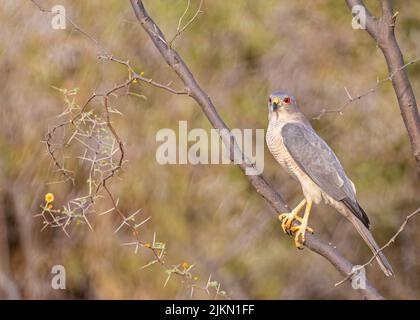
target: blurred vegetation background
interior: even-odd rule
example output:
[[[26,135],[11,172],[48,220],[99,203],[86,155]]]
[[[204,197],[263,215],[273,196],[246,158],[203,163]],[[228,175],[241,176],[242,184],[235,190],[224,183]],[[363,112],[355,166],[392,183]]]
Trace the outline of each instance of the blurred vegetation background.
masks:
[[[68,24],[66,30],[51,29],[51,15],[42,13],[29,1],[6,0],[0,3],[0,97],[0,297],[110,299],[144,299],[189,298],[189,291],[178,277],[172,277],[164,289],[165,270],[157,265],[140,269],[154,258],[147,249],[134,254],[132,248],[121,246],[131,238],[127,232],[113,233],[120,223],[118,215],[90,216],[94,231],[81,224],[71,229],[70,239],[59,229],[47,229],[41,233],[42,220],[35,218],[47,192],[55,193],[54,205],[60,207],[83,191],[75,187],[49,183],[58,179],[43,142],[48,129],[65,107],[60,93],[51,87],[81,88],[76,100],[81,104],[93,92],[100,92],[127,79],[127,71],[116,64],[96,59],[96,47]],[[140,229],[142,238],[151,239],[154,233],[167,244],[167,262],[174,265],[186,262],[195,265],[192,271],[203,286],[210,275],[235,299],[358,299],[360,295],[347,284],[333,286],[343,278],[327,261],[308,250],[297,251],[291,238],[285,236],[271,210],[249,185],[238,168],[232,165],[160,165],[155,161],[156,133],[161,128],[178,128],[178,121],[187,119],[189,128],[211,128],[192,99],[176,95],[142,84],[135,90],[146,97],[121,96],[114,105],[124,116],[114,115],[113,123],[125,143],[127,163],[110,187],[120,200],[120,210],[129,213],[141,208],[143,217],[153,217]],[[346,102],[345,86],[355,96],[376,85],[376,79],[388,77],[383,56],[365,31],[351,29],[351,16],[344,1],[274,1],[231,1],[205,0],[202,14],[178,39],[175,46],[214,101],[221,115],[231,128],[265,128],[267,124],[266,101],[268,93],[279,88],[294,93],[304,113],[310,118],[325,108],[336,108]],[[357,187],[359,200],[371,219],[374,236],[382,245],[394,234],[406,216],[418,207],[420,186],[409,144],[391,84],[386,82],[375,92],[348,106],[342,115],[330,114],[311,122],[321,136],[333,147]],[[135,19],[128,1],[62,1],[68,16],[118,58],[129,61],[147,76],[163,83],[173,81],[173,87],[181,87],[176,76],[163,61]],[[416,218],[411,222],[393,245],[385,251],[397,275],[387,280],[376,265],[367,269],[370,280],[386,298],[420,298],[420,236],[417,232],[420,220]],[[331,208],[319,204],[312,215],[310,223],[320,238],[335,245],[354,264],[363,264],[371,253],[350,225]],[[420,2],[414,0],[394,1],[398,15],[396,31],[406,61],[420,56]],[[183,0],[146,1],[147,9],[170,39],[188,2]],[[286,198],[289,205],[296,205],[302,196],[300,186],[281,169],[266,149],[264,175]],[[53,290],[50,285],[52,265],[64,265],[67,273],[66,290]],[[420,62],[407,68],[415,93],[420,93]],[[94,206],[97,212],[109,209],[110,203],[105,199]],[[365,1],[375,14],[379,14],[376,1]],[[193,0],[187,17],[191,17],[200,1]],[[56,1],[40,1],[41,6],[50,9]],[[197,290],[192,298],[207,298],[206,294]]]

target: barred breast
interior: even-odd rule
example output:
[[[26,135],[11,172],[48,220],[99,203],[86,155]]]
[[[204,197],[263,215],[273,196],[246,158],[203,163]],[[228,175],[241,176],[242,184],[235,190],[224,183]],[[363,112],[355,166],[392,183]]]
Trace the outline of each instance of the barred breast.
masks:
[[[284,145],[283,140],[281,134],[281,129],[284,124],[274,124],[270,123],[267,130],[266,138],[266,142],[269,149],[272,154],[279,164],[281,164],[293,177],[298,178],[296,174],[302,172],[302,171],[293,159],[288,151]]]
[[[312,180],[299,166],[294,160],[288,151],[283,142],[281,134],[281,129],[285,123],[280,122],[270,121],[269,125],[267,129],[266,138],[266,142],[269,149],[272,154],[279,164],[283,166],[288,172],[292,176],[299,181],[302,187],[302,190],[306,198],[315,202],[315,203],[319,203],[325,195],[323,193],[322,189],[319,188]]]

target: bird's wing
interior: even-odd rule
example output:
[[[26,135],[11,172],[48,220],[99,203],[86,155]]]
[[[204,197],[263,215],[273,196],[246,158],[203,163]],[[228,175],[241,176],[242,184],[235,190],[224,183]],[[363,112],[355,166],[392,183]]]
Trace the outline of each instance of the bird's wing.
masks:
[[[356,197],[350,179],[347,177],[341,164],[334,153],[324,140],[317,135],[314,131],[299,123],[288,123],[282,127],[281,133],[284,144],[293,159],[306,174],[327,194],[337,201],[341,201],[368,227],[369,221],[366,215],[357,203]]]

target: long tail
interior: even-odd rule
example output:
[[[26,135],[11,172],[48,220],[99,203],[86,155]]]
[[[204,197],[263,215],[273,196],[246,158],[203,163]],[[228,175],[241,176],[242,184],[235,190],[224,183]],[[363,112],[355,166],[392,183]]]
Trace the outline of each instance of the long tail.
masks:
[[[366,227],[361,220],[357,217],[349,209],[348,216],[347,216],[363,239],[375,255],[379,250],[381,249],[374,239],[370,231]],[[386,276],[392,276],[394,273],[392,268],[390,264],[385,256],[381,251],[376,255],[376,259],[382,270]]]

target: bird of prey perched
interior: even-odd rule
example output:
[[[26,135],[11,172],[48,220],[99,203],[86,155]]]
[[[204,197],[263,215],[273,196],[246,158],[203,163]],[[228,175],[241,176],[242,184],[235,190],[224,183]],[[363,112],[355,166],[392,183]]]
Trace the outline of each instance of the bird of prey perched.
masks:
[[[393,275],[392,267],[380,249],[369,230],[370,224],[368,217],[357,201],[355,185],[347,176],[341,164],[332,150],[324,140],[318,136],[308,121],[299,109],[295,98],[286,92],[276,91],[269,96],[268,102],[269,122],[266,137],[267,146],[274,157],[290,174],[300,182],[304,196],[303,200],[289,213],[284,213],[279,215],[282,225],[283,231],[289,234],[295,233],[295,246],[302,250],[305,239],[306,230],[313,232],[308,226],[308,220],[311,209],[313,203],[318,204],[323,200],[333,207],[350,221],[373,252],[383,272],[388,276]],[[297,215],[305,207],[303,218]],[[300,221],[298,225],[292,224],[294,220]]]

